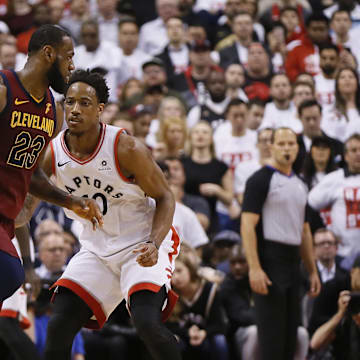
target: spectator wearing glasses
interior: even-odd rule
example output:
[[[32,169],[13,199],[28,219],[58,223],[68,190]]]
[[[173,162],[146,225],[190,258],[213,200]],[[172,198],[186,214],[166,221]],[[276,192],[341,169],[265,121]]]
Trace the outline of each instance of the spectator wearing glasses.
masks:
[[[60,277],[60,276],[65,269],[65,264],[67,259],[67,255],[65,242],[63,236],[59,234],[54,233],[48,234],[43,237],[39,245],[39,257],[42,263],[40,267],[36,268],[36,272],[41,279],[52,279]]]
[[[311,301],[305,300],[307,303],[307,313],[310,315],[308,325],[310,334],[313,334],[317,328],[327,321],[336,313],[338,296],[341,291],[350,289],[350,277],[348,272],[339,265],[339,257],[337,256],[338,246],[338,240],[331,230],[324,228],[319,228],[314,234],[314,253],[316,261],[316,264],[322,286],[321,291],[318,297]]]

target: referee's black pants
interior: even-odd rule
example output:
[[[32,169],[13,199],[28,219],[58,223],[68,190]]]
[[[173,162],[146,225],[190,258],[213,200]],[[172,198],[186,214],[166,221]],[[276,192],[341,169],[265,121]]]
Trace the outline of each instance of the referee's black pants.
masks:
[[[293,360],[296,346],[297,332],[297,328],[300,324],[300,300],[299,296],[300,280],[300,266],[299,246],[286,245],[272,241],[265,240],[259,243],[259,250],[260,260],[262,267],[272,282],[272,285],[268,287],[269,291],[268,295],[264,295],[254,294],[255,309],[261,358],[263,360]]]

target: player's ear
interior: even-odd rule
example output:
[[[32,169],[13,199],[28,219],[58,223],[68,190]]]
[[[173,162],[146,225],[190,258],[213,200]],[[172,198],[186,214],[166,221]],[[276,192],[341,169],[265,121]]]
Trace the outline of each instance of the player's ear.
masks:
[[[54,62],[56,59],[56,52],[54,48],[50,45],[45,45],[43,48],[43,53],[45,57],[46,60],[51,63],[55,63]]]
[[[99,103],[98,108],[98,112],[99,116],[100,116],[104,109],[105,105],[104,103]]]

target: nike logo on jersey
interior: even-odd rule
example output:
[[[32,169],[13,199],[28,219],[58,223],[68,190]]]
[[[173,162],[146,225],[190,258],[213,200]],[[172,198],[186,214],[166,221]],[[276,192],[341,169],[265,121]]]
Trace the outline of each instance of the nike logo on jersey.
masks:
[[[17,105],[21,105],[29,102],[29,100],[20,100],[17,98],[16,97],[14,104]]]
[[[65,162],[61,164],[59,161],[57,165],[59,166],[57,167],[61,167],[71,162],[69,161]]]

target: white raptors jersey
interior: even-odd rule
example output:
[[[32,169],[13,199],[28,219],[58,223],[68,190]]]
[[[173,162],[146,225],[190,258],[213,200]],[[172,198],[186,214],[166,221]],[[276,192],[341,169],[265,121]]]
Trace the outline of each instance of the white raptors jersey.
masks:
[[[94,152],[86,159],[81,160],[70,154],[65,142],[65,131],[61,132],[51,143],[51,148],[53,155],[53,172],[58,186],[73,195],[91,198],[97,201],[102,212],[104,223],[103,227],[94,231],[90,222],[79,217],[71,211],[65,209],[66,215],[81,222],[84,228],[80,236],[81,245],[90,251],[104,257],[114,254],[132,245],[142,242],[147,241],[151,232],[155,205],[154,199],[147,197],[140,187],[123,175],[118,165],[117,152],[116,150],[120,134],[125,130],[112,126],[102,124],[98,143]]]

